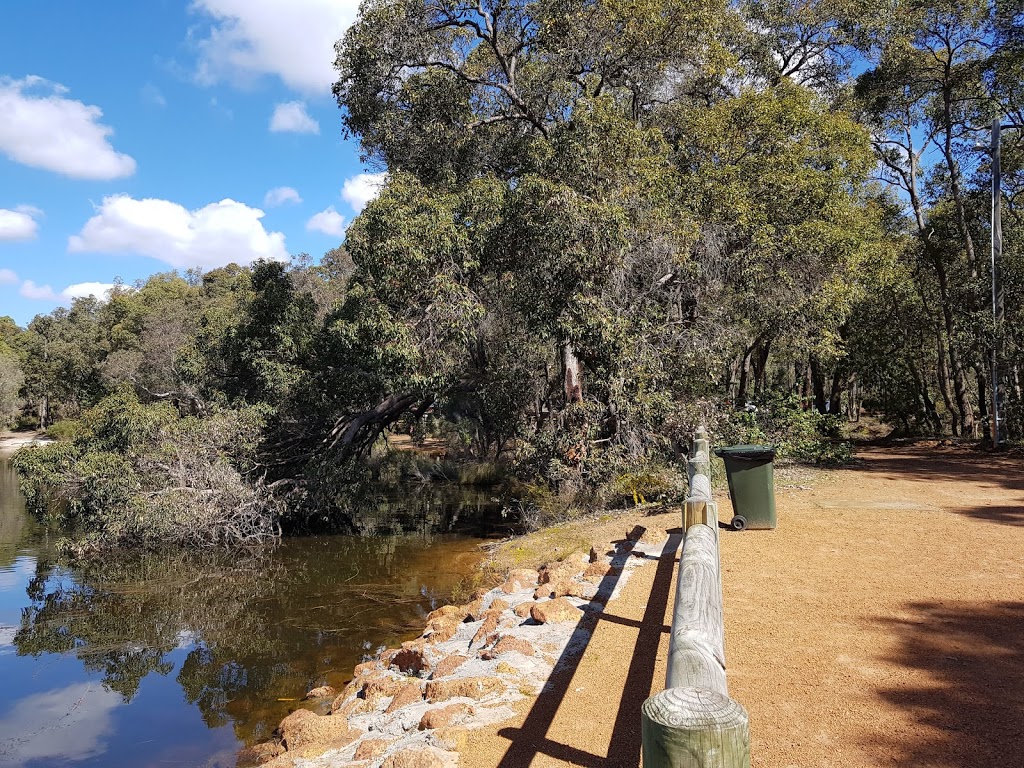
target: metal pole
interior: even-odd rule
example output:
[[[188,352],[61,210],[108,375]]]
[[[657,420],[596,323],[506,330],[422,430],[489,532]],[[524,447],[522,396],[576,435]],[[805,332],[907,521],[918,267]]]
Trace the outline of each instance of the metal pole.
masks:
[[[992,402],[991,431],[994,449],[1000,444],[1000,400],[997,351],[998,345],[997,341],[1001,325],[1001,297],[998,288],[998,267],[1001,262],[1002,251],[1001,204],[1000,118],[993,119],[991,141],[992,175],[991,251],[991,283],[993,326],[993,334],[991,352],[991,384]]]

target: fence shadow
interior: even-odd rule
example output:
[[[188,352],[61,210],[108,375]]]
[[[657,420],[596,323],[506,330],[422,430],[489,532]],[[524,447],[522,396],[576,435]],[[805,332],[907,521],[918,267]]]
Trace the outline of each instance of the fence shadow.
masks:
[[[881,732],[865,748],[868,753],[878,750],[880,765],[888,756],[897,755],[897,764],[935,768],[968,768],[1024,764],[1024,602],[957,604],[916,603],[907,607],[917,615],[909,620],[882,620],[902,640],[898,652],[889,662],[929,673],[932,683],[915,688],[891,687],[879,689],[880,697],[911,712],[923,727],[909,732]]]
[[[612,560],[612,569],[599,585],[596,594],[555,666],[548,683],[538,696],[521,727],[501,729],[498,734],[511,742],[497,768],[527,768],[539,754],[585,768],[633,767],[639,765],[641,745],[640,728],[640,706],[650,693],[661,635],[669,629],[663,623],[674,573],[677,553],[682,540],[681,530],[668,531],[669,537],[659,557],[653,584],[643,617],[638,623],[602,613],[617,584],[624,565],[631,555],[628,547],[618,546]],[[548,737],[548,731],[569,690],[576,667],[600,621],[615,621],[636,624],[639,633],[631,655],[625,686],[618,702],[610,698],[607,707],[618,706],[608,755],[599,755],[578,746],[559,742]],[[586,735],[586,723],[580,723],[580,733]],[[623,656],[630,652],[623,649]]]

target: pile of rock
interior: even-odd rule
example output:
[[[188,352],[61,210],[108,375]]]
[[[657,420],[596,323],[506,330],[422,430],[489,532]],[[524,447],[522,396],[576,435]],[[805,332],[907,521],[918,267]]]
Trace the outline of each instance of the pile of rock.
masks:
[[[585,611],[600,611],[609,590],[597,590],[605,576],[619,577],[608,556],[628,554],[633,542],[624,542],[615,547],[597,547],[538,569],[513,570],[498,588],[478,591],[467,605],[446,605],[428,614],[423,635],[356,667],[353,680],[334,699],[329,716],[298,709],[282,721],[272,741],[240,751],[238,766],[264,765],[268,768],[323,768],[342,764],[379,768],[438,768],[456,765],[467,738],[467,731],[513,717],[512,702],[538,694],[571,640]],[[335,693],[325,686],[307,694],[320,697]]]

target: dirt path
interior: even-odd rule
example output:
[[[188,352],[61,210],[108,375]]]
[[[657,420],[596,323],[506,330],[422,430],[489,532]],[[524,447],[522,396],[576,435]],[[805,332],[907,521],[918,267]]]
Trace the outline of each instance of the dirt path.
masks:
[[[1024,464],[1018,459],[996,459],[954,448],[920,446],[861,450],[857,467],[822,474],[812,483],[777,482],[780,526],[776,531],[721,535],[730,694],[751,713],[753,768],[835,768],[851,766],[906,766],[942,768],[1024,765]],[[622,594],[586,631],[593,631],[582,658],[566,667],[513,723],[471,733],[462,766],[634,766],[639,764],[639,704],[663,683],[675,557],[666,557],[636,572]],[[644,523],[658,535],[678,524],[674,516],[657,516]],[[720,519],[732,517],[727,499],[720,502]]]

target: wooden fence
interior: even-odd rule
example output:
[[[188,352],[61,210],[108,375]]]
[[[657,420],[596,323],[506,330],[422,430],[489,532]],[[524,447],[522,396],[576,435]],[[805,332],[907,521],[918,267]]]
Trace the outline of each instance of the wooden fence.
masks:
[[[644,768],[750,768],[749,717],[741,705],[729,698],[727,691],[718,521],[709,478],[709,445],[706,434],[702,429],[697,434],[688,464],[689,494],[683,505],[684,541],[680,563],[670,640],[665,690],[647,699],[641,709]]]

